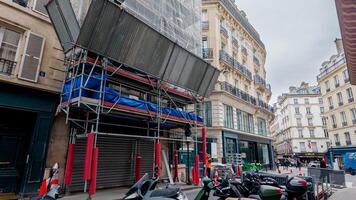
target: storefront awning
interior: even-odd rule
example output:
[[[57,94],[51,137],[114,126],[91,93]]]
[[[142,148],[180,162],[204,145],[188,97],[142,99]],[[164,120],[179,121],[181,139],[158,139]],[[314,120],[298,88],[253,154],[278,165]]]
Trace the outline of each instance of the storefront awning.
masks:
[[[335,0],[339,21],[341,32],[343,43],[346,59],[351,84],[356,86],[356,2],[353,0]]]

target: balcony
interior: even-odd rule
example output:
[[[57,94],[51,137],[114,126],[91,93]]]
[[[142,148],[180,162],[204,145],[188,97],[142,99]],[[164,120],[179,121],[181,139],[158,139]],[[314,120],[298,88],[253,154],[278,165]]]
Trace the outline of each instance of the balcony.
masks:
[[[238,39],[237,41],[236,37],[233,36],[232,39],[232,43],[234,47],[238,47]]]
[[[248,55],[247,50],[245,47],[241,46],[241,51],[244,56],[247,56]]]
[[[254,64],[258,65],[259,66],[260,66],[260,62],[258,58],[255,56],[253,56],[253,60]]]
[[[338,68],[342,66],[346,61],[345,57],[343,56],[338,56],[335,60],[335,61],[329,63],[328,66],[327,66],[321,70],[319,75],[317,76],[317,80],[319,80],[327,75],[331,73]]]
[[[347,126],[347,122],[342,122],[343,127],[344,126]]]
[[[225,91],[234,96],[252,105],[263,109],[270,112],[273,112],[273,107],[264,102],[260,100],[258,100],[254,97],[243,91],[242,91],[239,89],[226,82],[222,82],[221,84],[220,82],[220,89],[223,91]]]
[[[202,52],[203,59],[213,59],[213,49],[211,48],[204,48],[203,47]]]
[[[340,146],[340,142],[338,141],[336,141],[335,144],[335,146]]]
[[[337,128],[337,125],[335,124],[333,124],[333,128]]]
[[[227,39],[228,35],[228,32],[226,28],[222,25],[220,25],[220,33],[226,37]]]
[[[330,92],[330,88],[328,88],[327,87],[326,92]]]
[[[348,77],[347,79],[344,80],[345,84],[349,82],[350,81]]]
[[[9,76],[11,75],[13,71],[16,66],[17,63],[13,61],[2,58],[0,58],[0,74],[6,75]]]
[[[238,72],[238,73],[242,75],[249,80],[252,81],[252,74],[246,67],[241,64],[236,60],[232,57],[226,52],[224,50],[220,50],[219,55],[219,59],[223,61]]]
[[[340,85],[341,84],[337,83],[335,84],[335,88],[338,88]]]
[[[339,106],[343,106],[343,102],[339,102],[338,105]]]
[[[354,102],[354,98],[349,98],[348,101],[349,103]]]
[[[205,30],[209,29],[209,22],[207,21],[202,21],[201,24],[203,30]]]
[[[333,108],[335,107],[331,105],[330,107],[329,105],[329,110],[335,109]]]
[[[263,78],[258,75],[255,75],[254,78],[254,82],[258,89],[259,88],[263,90],[263,91],[267,91],[271,92],[271,88],[269,84],[266,84],[266,82]]]
[[[352,144],[350,140],[346,140],[346,145],[351,145]]]

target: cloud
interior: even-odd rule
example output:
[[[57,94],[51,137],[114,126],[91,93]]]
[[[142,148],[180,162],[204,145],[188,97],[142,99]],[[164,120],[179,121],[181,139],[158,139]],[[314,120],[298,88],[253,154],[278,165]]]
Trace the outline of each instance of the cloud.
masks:
[[[288,91],[289,86],[298,86],[302,81],[306,81],[312,84],[317,84],[316,79],[321,63],[337,52],[333,43],[335,37],[341,37],[334,0],[235,0],[238,8],[245,11],[250,22],[260,34],[262,40],[265,44],[267,52],[266,64],[265,66],[267,73],[267,82],[271,83],[273,95],[271,103],[275,102],[278,95]]]

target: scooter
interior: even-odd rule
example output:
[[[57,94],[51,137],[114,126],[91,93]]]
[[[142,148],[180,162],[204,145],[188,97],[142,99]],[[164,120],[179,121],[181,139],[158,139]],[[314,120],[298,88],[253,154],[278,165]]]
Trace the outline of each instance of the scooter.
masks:
[[[160,199],[165,200],[163,199],[172,200],[172,199],[179,200],[188,200],[186,196],[181,190],[180,188],[174,188],[167,185],[167,187],[162,189],[156,189],[157,184],[158,182],[158,178],[149,178],[149,175],[146,173],[141,179],[132,186],[123,199],[126,200],[151,200]]]

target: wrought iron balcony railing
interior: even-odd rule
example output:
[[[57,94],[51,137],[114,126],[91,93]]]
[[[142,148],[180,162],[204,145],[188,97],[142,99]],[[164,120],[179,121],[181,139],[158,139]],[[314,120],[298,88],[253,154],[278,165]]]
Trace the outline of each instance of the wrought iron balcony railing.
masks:
[[[203,47],[202,52],[203,59],[212,59],[213,57],[213,49],[211,48],[204,48]]]
[[[248,103],[263,109],[268,110],[266,111],[272,112],[274,111],[272,106],[268,105],[268,104],[261,100],[259,100],[245,92],[237,88],[226,82],[222,82],[221,84],[220,82],[220,89],[223,91],[225,91],[237,97],[238,98],[243,100]]]
[[[226,37],[228,37],[228,32],[226,28],[222,25],[220,25],[220,32]]]
[[[13,61],[2,58],[0,58],[0,73],[6,75],[11,75],[13,71],[16,66],[17,63]]]
[[[252,73],[244,66],[236,60],[226,52],[224,50],[220,50],[219,55],[220,60],[222,60],[232,67],[233,68],[237,70],[240,74],[244,76],[248,79],[252,81]]]

